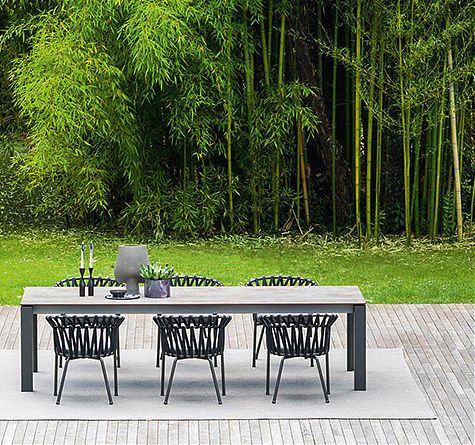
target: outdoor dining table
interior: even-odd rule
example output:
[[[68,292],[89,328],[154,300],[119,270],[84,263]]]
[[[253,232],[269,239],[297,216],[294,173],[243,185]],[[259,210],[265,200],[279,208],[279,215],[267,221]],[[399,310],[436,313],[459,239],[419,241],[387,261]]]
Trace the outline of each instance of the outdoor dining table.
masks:
[[[366,390],[366,308],[365,301],[358,287],[354,286],[310,286],[294,287],[276,286],[256,287],[234,286],[221,286],[217,287],[173,287],[170,298],[141,298],[133,300],[112,300],[104,298],[110,291],[106,288],[95,288],[95,296],[79,297],[78,288],[44,287],[26,287],[21,302],[21,392],[33,391],[33,373],[38,371],[38,362],[37,315],[70,313],[79,314],[110,314],[114,313],[129,314],[162,314],[251,313],[347,313],[347,371],[354,371],[354,390],[362,391]]]

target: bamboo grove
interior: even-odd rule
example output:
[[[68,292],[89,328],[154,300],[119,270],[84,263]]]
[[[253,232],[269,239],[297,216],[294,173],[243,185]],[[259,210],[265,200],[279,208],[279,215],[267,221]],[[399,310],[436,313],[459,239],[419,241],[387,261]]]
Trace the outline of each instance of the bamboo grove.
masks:
[[[78,0],[37,1],[3,0],[0,16],[2,70],[1,132],[22,147],[7,153],[18,178],[38,199],[36,212],[52,212],[71,224],[97,224],[98,220],[114,227],[154,236],[184,236],[250,232],[255,234],[292,231],[331,231],[335,236],[350,229],[361,240],[380,239],[382,233],[405,233],[408,244],[412,237],[461,237],[473,230],[475,191],[475,5],[462,0]]]

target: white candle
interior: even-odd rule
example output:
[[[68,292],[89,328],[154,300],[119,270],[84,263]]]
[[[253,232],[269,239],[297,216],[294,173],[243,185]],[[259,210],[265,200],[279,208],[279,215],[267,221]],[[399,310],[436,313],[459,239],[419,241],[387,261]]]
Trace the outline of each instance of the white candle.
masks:
[[[91,240],[90,244],[89,261],[89,268],[93,268],[93,243]]]
[[[83,268],[84,268],[84,253],[85,247],[84,242],[82,242],[81,249],[81,263],[80,267]]]

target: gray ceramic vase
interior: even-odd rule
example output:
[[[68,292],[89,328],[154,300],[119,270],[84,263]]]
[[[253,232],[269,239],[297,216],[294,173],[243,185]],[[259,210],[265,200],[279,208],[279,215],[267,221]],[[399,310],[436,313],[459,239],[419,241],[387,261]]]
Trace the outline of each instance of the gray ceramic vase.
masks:
[[[146,279],[144,285],[144,296],[150,298],[166,298],[170,297],[171,283],[171,279],[161,280],[154,280]]]
[[[126,283],[126,290],[127,294],[139,294],[139,282],[144,282],[144,279],[140,275],[140,269],[141,265],[146,265],[150,264],[148,256],[146,245],[121,245],[119,247],[114,270],[115,277],[119,282]]]

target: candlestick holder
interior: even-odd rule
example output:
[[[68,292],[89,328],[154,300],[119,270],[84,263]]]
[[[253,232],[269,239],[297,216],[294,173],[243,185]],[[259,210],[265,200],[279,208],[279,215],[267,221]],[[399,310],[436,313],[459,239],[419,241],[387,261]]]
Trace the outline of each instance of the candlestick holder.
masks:
[[[89,271],[88,288],[88,296],[94,296],[94,288],[93,271],[93,267],[89,267]]]
[[[80,273],[79,286],[79,295],[80,297],[84,297],[85,295],[85,284],[84,275],[85,269],[84,267],[80,267],[79,269]]]

